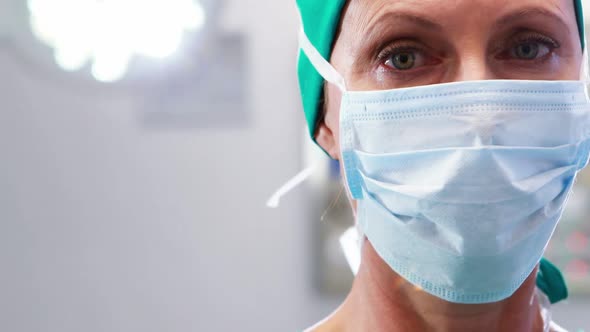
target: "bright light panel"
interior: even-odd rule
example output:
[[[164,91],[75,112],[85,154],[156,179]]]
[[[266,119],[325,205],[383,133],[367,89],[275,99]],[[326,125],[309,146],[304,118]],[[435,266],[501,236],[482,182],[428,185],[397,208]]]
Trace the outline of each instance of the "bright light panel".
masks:
[[[199,29],[204,25],[206,17],[202,5],[196,0],[27,0],[31,16],[30,21],[33,32],[41,41],[54,48],[55,59],[58,65],[65,70],[72,71],[78,70],[90,62],[92,66],[92,74],[98,81],[109,82],[121,79],[127,71],[129,62],[135,54],[155,58],[164,58],[173,54],[178,48],[185,32]]]

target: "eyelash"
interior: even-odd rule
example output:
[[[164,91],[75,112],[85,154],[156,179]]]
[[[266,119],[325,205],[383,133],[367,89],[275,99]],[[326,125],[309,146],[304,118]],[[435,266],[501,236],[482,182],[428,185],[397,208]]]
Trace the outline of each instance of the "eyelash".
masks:
[[[509,46],[504,48],[504,50],[498,53],[496,57],[501,59],[508,58],[511,56],[510,52],[519,45],[529,43],[536,43],[544,45],[549,51],[547,55],[538,59],[530,60],[514,59],[517,61],[530,61],[528,62],[542,61],[553,53],[554,50],[559,48],[560,44],[552,38],[536,33],[530,33],[524,35],[513,37],[509,42]]]
[[[544,35],[536,33],[529,33],[527,34],[513,37],[509,40],[508,45],[503,47],[501,52],[496,53],[496,57],[501,59],[504,58],[520,61],[537,62],[545,60],[549,55],[553,54],[554,50],[560,47],[559,43],[553,39]],[[397,45],[391,45],[386,47],[377,54],[376,60],[381,68],[382,66],[396,54],[403,53],[415,53],[422,57],[426,57],[426,53],[424,47],[417,47],[414,43],[401,42]],[[531,60],[513,59],[510,54],[515,47],[525,43],[538,43],[543,45],[548,48],[549,53],[541,58]],[[401,70],[393,69],[388,67],[387,70],[394,71],[398,73],[411,71],[413,69],[405,70]]]
[[[429,61],[435,57],[429,57],[427,50],[423,47],[416,46],[416,43],[400,42],[399,43],[388,46],[378,53],[376,60],[378,70],[382,72],[394,74],[396,79],[405,80],[410,79],[426,66],[434,64],[434,61]],[[400,53],[410,53],[415,54],[414,60],[417,64],[412,68],[404,70],[401,69],[393,68],[386,63],[391,60],[393,56]]]
[[[549,45],[553,48],[559,48],[560,46],[558,42],[549,37],[539,34],[534,33],[523,36],[519,36],[513,40],[519,43],[534,42],[538,42],[543,43],[547,45]]]
[[[377,56],[377,61],[381,64],[390,59],[394,55],[400,53],[410,53],[412,52],[423,53],[424,50],[420,48],[413,45],[407,44],[403,44],[399,45],[391,45],[383,49]]]

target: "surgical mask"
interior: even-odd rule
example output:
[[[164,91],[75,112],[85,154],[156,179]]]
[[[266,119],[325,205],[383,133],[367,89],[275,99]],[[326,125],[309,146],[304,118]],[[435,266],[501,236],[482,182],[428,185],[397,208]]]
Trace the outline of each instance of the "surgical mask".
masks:
[[[380,257],[397,273],[416,286],[437,297],[454,303],[486,303],[500,301],[512,295],[535,269],[561,216],[577,174],[588,162],[590,147],[590,107],[585,84],[580,81],[542,81],[496,80],[459,82],[383,91],[347,91],[343,78],[314,48],[303,33],[299,34],[301,47],[319,73],[328,81],[339,87],[343,93],[340,114],[340,146],[346,184],[350,197],[357,200],[357,223]]]

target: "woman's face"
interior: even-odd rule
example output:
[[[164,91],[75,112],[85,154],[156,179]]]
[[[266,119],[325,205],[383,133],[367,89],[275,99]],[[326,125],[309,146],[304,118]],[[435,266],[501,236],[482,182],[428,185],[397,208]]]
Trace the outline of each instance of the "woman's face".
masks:
[[[458,81],[493,79],[558,80],[575,80],[579,78],[582,53],[573,0],[350,0],[344,10],[340,31],[337,37],[330,62],[345,79],[349,90],[381,90]],[[329,84],[326,88],[326,115],[316,134],[317,141],[334,159],[340,155],[338,140],[339,134],[339,114],[341,94],[336,87]]]

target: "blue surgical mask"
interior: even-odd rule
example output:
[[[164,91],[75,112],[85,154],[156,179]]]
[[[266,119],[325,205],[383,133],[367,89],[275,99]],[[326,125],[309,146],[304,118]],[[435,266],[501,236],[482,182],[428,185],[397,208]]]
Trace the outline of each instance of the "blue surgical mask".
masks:
[[[585,84],[580,81],[531,81],[507,80],[470,81],[382,91],[347,92],[343,79],[330,64],[321,57],[302,33],[300,39],[301,47],[321,75],[343,91],[340,114],[340,140],[341,156],[349,195],[357,201],[357,223],[379,255],[395,272],[430,294],[454,303],[486,303],[500,301],[512,295],[535,269],[561,216],[577,174],[588,162],[590,147],[590,107]]]

